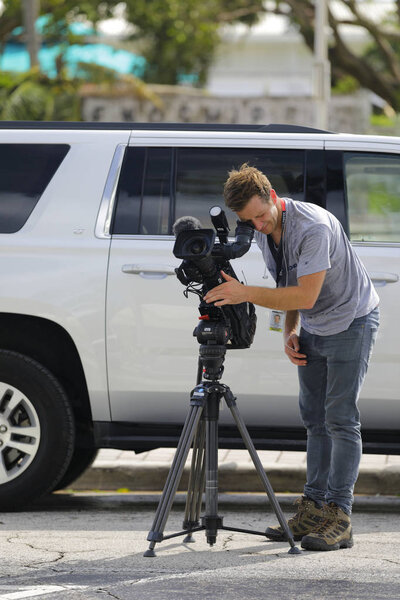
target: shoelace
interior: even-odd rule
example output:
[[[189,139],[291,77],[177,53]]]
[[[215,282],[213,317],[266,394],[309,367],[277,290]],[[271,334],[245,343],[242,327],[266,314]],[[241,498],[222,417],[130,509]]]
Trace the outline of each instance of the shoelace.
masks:
[[[307,504],[311,505],[309,504],[313,501],[309,500],[305,500],[302,498],[297,498],[294,503],[295,506],[297,506],[297,514],[289,520],[292,522],[299,522],[300,518],[304,513],[305,512],[307,512]]]
[[[324,513],[326,517],[322,523],[315,529],[314,533],[319,533],[325,529],[329,526],[333,525],[338,520],[338,516],[336,511],[334,507],[326,506],[324,506]]]

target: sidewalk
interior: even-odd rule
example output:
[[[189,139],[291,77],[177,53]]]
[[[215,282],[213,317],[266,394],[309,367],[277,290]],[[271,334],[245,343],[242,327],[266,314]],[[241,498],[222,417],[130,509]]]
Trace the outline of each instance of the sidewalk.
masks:
[[[129,491],[135,492],[146,491],[158,492],[162,490],[176,450],[172,448],[161,448],[140,454],[134,452],[106,449],[100,450],[94,464],[70,487],[78,491],[86,490]],[[362,456],[360,472],[354,494],[370,495],[387,495],[400,496],[400,456],[390,455],[370,455]],[[306,452],[259,451],[258,454],[275,492],[301,493],[305,481],[306,469]],[[247,451],[243,450],[219,450],[219,491],[224,492],[263,492],[258,475]],[[190,454],[179,489],[183,491],[187,489],[187,478],[190,467]]]

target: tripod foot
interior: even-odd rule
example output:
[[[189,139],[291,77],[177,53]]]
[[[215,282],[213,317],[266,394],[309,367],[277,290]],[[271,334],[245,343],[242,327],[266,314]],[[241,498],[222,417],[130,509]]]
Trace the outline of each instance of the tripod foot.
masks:
[[[155,557],[156,555],[154,550],[155,544],[155,542],[151,542],[148,549],[143,555],[145,557]]]
[[[185,538],[184,537],[183,543],[195,543],[195,540],[193,539],[192,532],[196,527],[196,530],[199,526],[199,521],[197,520],[184,520],[183,525],[183,530],[189,530],[189,532]]]
[[[216,536],[212,535],[211,536],[207,536],[207,543],[212,547],[216,542]]]
[[[301,550],[296,546],[293,546],[289,549],[288,553],[291,554],[301,554]]]

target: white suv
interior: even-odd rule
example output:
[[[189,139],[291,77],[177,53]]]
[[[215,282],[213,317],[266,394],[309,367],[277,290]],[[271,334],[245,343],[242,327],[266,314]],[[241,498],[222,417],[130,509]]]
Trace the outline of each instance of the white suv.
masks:
[[[186,298],[173,270],[181,263],[173,254],[172,224],[180,216],[191,215],[200,219],[204,227],[211,227],[208,211],[213,204],[223,205],[221,190],[229,170],[247,161],[267,174],[279,195],[323,205],[339,218],[373,279],[381,300],[381,330],[360,402],[365,450],[372,452],[400,453],[400,321],[398,317],[400,257],[400,138],[345,135],[285,126],[228,126],[167,124],[43,123],[0,123],[0,233],[2,290],[0,296],[0,508],[14,509],[46,492],[66,486],[86,468],[100,447],[141,450],[176,445],[188,407],[189,394],[196,382],[198,344],[192,333],[199,317],[196,296]],[[223,379],[238,398],[240,411],[258,448],[304,449],[305,437],[297,405],[297,373],[283,352],[281,335],[269,329],[269,311],[257,308],[258,324],[253,346],[246,350],[228,350]],[[231,263],[240,279],[252,285],[274,286],[255,243],[247,254]],[[242,444],[228,413],[221,412],[220,446],[237,447]],[[226,211],[233,232],[236,216]]]

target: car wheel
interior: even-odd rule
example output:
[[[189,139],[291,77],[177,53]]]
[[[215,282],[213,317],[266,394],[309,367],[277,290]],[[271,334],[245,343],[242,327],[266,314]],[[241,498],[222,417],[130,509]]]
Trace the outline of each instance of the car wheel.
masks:
[[[18,353],[0,349],[0,510],[16,510],[38,498],[43,494],[54,489],[65,473],[70,462],[74,447],[75,431],[73,413],[65,391],[57,380],[45,367],[28,357]]]
[[[81,475],[85,472],[88,467],[93,463],[98,453],[98,449],[94,448],[75,448],[71,461],[65,473],[53,490],[54,491],[65,489]]]

